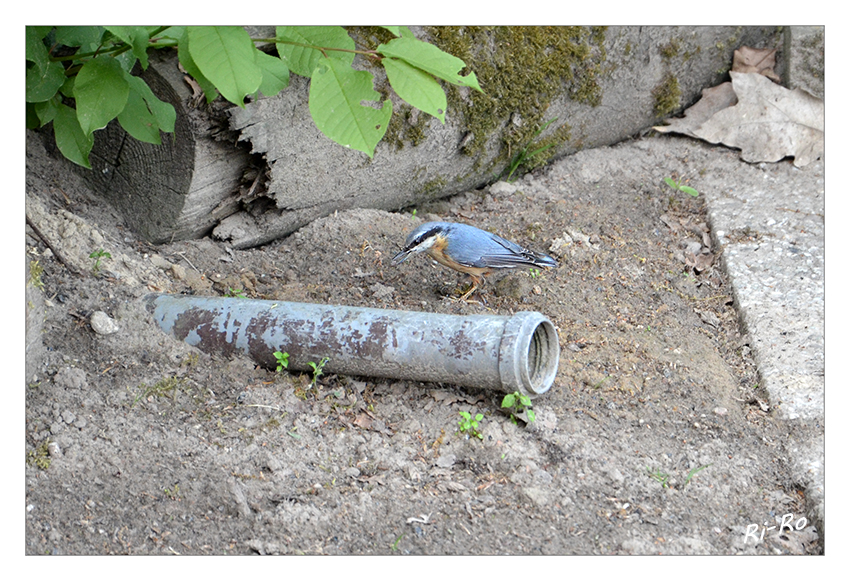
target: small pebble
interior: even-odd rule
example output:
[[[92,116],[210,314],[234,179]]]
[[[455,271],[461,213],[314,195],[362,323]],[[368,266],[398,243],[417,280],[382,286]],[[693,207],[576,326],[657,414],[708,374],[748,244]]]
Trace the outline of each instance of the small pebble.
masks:
[[[109,335],[118,332],[120,329],[113,319],[111,319],[104,311],[96,311],[91,315],[90,323],[93,330],[100,335]]]
[[[186,269],[180,265],[176,264],[172,264],[171,269],[172,273],[175,279],[182,280],[186,279]]]
[[[490,187],[490,193],[495,196],[506,195],[511,195],[515,193],[518,188],[514,185],[504,181],[501,181],[494,184]]]

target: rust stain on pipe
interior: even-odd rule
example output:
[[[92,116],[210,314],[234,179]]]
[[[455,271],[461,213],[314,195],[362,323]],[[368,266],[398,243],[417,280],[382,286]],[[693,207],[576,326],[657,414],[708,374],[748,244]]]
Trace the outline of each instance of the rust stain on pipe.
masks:
[[[530,395],[544,394],[550,387],[557,372],[559,349],[557,333],[551,322],[538,312],[521,312],[509,317],[484,315],[462,316],[406,311],[301,303],[177,295],[149,295],[145,300],[147,308],[164,331],[206,352],[229,356],[242,352],[268,368],[276,368],[275,351],[288,352],[291,369],[310,370],[308,363],[330,357],[325,369],[334,373],[436,382],[495,389],[504,392],[521,391]]]

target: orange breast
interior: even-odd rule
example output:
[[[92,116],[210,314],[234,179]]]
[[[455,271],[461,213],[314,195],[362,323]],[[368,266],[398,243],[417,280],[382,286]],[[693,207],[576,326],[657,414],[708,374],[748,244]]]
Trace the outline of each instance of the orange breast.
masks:
[[[427,252],[434,260],[443,265],[455,270],[469,275],[477,279],[492,272],[490,268],[472,267],[464,265],[450,259],[445,253],[445,249],[447,245],[447,240],[440,236],[432,247],[428,248]]]

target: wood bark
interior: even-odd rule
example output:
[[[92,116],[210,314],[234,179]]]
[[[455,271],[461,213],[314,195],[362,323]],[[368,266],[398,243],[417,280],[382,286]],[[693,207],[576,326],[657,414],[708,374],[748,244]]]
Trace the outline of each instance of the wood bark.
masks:
[[[116,123],[98,133],[89,180],[126,215],[129,224],[151,241],[158,242],[196,237],[210,233],[240,249],[260,245],[288,234],[315,219],[337,211],[357,207],[395,210],[488,185],[505,168],[510,158],[503,149],[500,133],[526,121],[515,111],[502,111],[495,120],[496,130],[488,135],[473,135],[458,109],[449,109],[445,126],[428,116],[423,140],[415,146],[407,142],[403,148],[381,141],[373,159],[328,140],[313,124],[308,105],[309,80],[292,74],[290,85],[276,96],[247,103],[244,109],[225,104],[229,127],[223,127],[203,112],[207,107],[194,108],[191,90],[173,55],[154,57],[144,76],[159,97],[172,103],[179,113],[175,135],[164,135],[161,147],[140,143],[127,136]],[[719,83],[732,61],[732,52],[740,46],[771,47],[782,43],[775,27],[609,27],[599,48],[607,55],[596,79],[603,95],[597,107],[572,100],[568,86],[548,104],[543,119],[558,118],[540,137],[544,138],[568,123],[570,136],[552,150],[553,158],[627,139],[660,122],[655,90],[672,77],[680,92],[680,111],[697,100],[702,89]],[[484,146],[471,156],[467,144],[473,139],[484,140]],[[535,86],[527,86],[527,99],[536,100]],[[686,47],[675,52],[670,45]],[[396,115],[401,102],[394,100]],[[259,161],[260,167],[247,171]]]

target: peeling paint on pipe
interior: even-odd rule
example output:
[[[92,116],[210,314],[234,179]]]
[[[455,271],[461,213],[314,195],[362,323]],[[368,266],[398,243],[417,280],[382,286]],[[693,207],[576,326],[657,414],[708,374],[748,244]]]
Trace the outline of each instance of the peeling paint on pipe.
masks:
[[[543,394],[551,387],[557,372],[560,351],[556,328],[546,317],[536,312],[519,312],[512,316],[471,315],[465,316],[369,308],[246,299],[153,294],[145,297],[146,307],[163,330],[207,353],[227,355],[246,354],[265,367],[274,369],[277,363],[273,355],[277,350],[289,353],[290,369],[309,371],[308,362],[318,362],[324,357],[330,358],[325,367],[326,372],[443,383],[491,389],[507,393],[519,391],[531,396]]]

